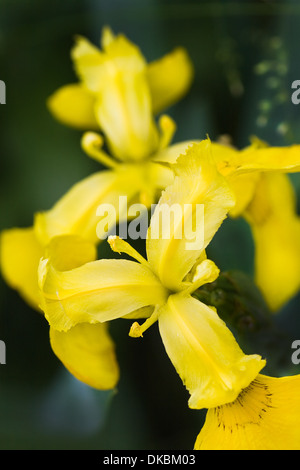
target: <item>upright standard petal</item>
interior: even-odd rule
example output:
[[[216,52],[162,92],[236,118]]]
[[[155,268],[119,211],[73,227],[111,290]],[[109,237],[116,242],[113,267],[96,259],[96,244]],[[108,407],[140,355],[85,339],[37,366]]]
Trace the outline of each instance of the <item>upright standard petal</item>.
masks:
[[[211,149],[209,141],[204,141],[188,148],[185,155],[179,157],[174,167],[176,175],[173,183],[164,191],[152,216],[147,238],[147,254],[150,265],[165,286],[171,290],[178,291],[181,283],[211,240],[225,218],[229,209],[234,205],[233,195],[225,180],[217,171],[214,163],[211,159]]]
[[[214,407],[232,401],[238,396],[242,389],[248,386],[254,379],[266,363],[257,355],[246,356],[239,347],[232,334],[225,324],[218,316],[214,309],[183,293],[170,296],[167,303],[161,310],[158,317],[160,334],[169,357],[190,394],[189,406],[196,409]]]
[[[277,311],[292,297],[297,293],[300,287],[300,219],[296,211],[296,199],[293,187],[288,176],[280,173],[264,173],[261,177],[253,199],[244,214],[251,228],[253,236],[255,249],[255,281],[262,291],[268,304],[273,311]]]
[[[103,53],[81,36],[72,51],[72,56],[78,74],[87,88],[95,94],[95,115],[100,127],[103,131],[113,154],[121,160],[138,160],[148,156],[155,151],[158,144],[158,133],[152,115],[152,109],[150,92],[146,76],[146,62],[138,48],[122,35],[115,36],[111,34],[109,40],[104,40],[105,48]]]
[[[154,114],[159,113],[170,106],[174,104],[178,101],[186,94],[190,87],[194,76],[194,68],[190,58],[187,52],[184,48],[179,47],[170,53],[155,61],[148,64],[147,71],[147,77],[150,89],[152,100],[152,107]]]
[[[66,331],[79,323],[95,323],[108,321],[125,316],[143,307],[164,303],[166,297],[166,291],[148,267],[132,261],[122,260],[104,259],[89,263],[68,271],[57,271],[48,258],[40,262],[39,279],[41,294],[41,307],[47,319],[52,327],[60,331]]]
[[[115,353],[115,347],[113,342],[109,335],[108,328],[108,324],[92,324],[83,323],[75,326],[66,332],[60,332],[50,327],[50,344],[55,354],[69,371],[73,375],[79,380],[94,388],[102,390],[114,389],[119,379],[119,369]]]
[[[288,377],[276,378],[259,375],[248,387],[244,389],[235,401],[216,408],[208,410],[206,421],[195,443],[195,450],[300,450],[300,429],[299,425],[300,415],[300,402],[299,398],[300,380],[300,375]]]
[[[101,80],[101,76],[102,66],[105,60],[105,55],[87,39],[81,36],[77,36],[75,44],[71,51],[71,57],[74,64],[75,70],[83,85],[86,89],[93,93],[97,93],[101,88],[102,85]]]
[[[8,285],[17,290],[27,303],[35,309],[39,311],[39,300],[38,279],[37,272],[40,260],[44,253],[44,249],[37,239],[34,232],[33,227],[29,228],[16,228],[3,231],[0,238],[0,253],[1,271],[4,278]]]

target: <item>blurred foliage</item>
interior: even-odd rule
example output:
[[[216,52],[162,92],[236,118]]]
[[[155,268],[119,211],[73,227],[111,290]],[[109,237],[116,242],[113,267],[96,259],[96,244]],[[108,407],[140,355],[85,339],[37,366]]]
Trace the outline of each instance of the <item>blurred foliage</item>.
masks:
[[[102,27],[107,24],[116,32],[123,32],[139,46],[149,61],[159,57],[178,45],[187,47],[195,66],[195,81],[189,95],[169,111],[179,126],[174,140],[210,137],[214,139],[227,134],[237,147],[246,146],[252,134],[274,145],[284,145],[300,141],[300,108],[291,104],[291,82],[300,78],[298,55],[300,6],[298,1],[173,1],[71,0],[46,2],[38,0],[0,0],[0,77],[7,85],[7,104],[0,108],[1,155],[0,188],[0,229],[16,226],[30,226],[34,211],[47,209],[74,183],[100,167],[85,156],[79,146],[80,132],[60,126],[48,113],[45,103],[48,96],[61,85],[76,81],[70,58],[74,34],[83,34],[98,44]],[[187,393],[164,351],[157,329],[153,326],[140,341],[127,337],[130,325],[126,320],[115,321],[111,327],[121,368],[121,381],[115,394],[96,392],[73,379],[55,358],[49,345],[47,324],[41,315],[31,309],[0,279],[0,338],[5,341],[7,349],[7,365],[0,365],[0,449],[191,449],[206,413],[188,410]],[[242,271],[251,278],[253,271],[253,247],[250,232],[243,220],[226,220],[211,245],[209,255],[223,271],[234,270]],[[276,316],[276,327],[299,340],[300,324],[298,311],[300,298],[296,297]],[[267,355],[277,357],[281,342],[270,345]],[[292,179],[300,199],[300,177],[293,174]],[[298,372],[290,363],[290,373]]]

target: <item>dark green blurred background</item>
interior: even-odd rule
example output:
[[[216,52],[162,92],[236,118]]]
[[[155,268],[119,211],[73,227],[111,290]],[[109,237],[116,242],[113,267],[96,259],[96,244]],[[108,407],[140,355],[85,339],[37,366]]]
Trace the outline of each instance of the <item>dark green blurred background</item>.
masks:
[[[123,32],[141,48],[148,61],[158,58],[178,45],[187,47],[195,66],[196,74],[193,86],[188,96],[169,111],[179,127],[174,140],[205,137],[207,133],[213,140],[224,134],[230,135],[238,148],[247,145],[249,137],[254,134],[274,145],[300,143],[300,108],[291,103],[291,83],[300,78],[299,44],[300,40],[300,1],[174,1],[70,0],[46,2],[39,0],[0,0],[0,79],[5,81],[7,89],[7,104],[0,107],[0,146],[1,162],[0,229],[18,226],[31,226],[34,211],[48,209],[71,185],[99,168],[97,164],[85,156],[79,146],[81,133],[56,123],[45,107],[46,98],[61,85],[76,81],[70,58],[74,34],[81,34],[98,43],[102,26],[110,25],[115,32]],[[0,339],[6,342],[8,364],[0,366],[0,449],[191,449],[202,424],[205,412],[188,410],[186,391],[164,351],[156,326],[152,327],[141,341],[128,338],[129,323],[122,320],[114,323],[112,329],[121,368],[121,380],[116,394],[96,392],[70,376],[55,357],[49,345],[47,323],[42,317],[31,309],[0,279]],[[222,270],[239,269],[251,275],[253,271],[253,247],[249,229],[242,220],[227,220],[212,243],[209,254]],[[276,320],[281,329],[286,329],[293,339],[300,339],[300,295],[289,303]],[[300,198],[300,176],[294,174],[293,181]],[[300,372],[291,364],[286,373]]]

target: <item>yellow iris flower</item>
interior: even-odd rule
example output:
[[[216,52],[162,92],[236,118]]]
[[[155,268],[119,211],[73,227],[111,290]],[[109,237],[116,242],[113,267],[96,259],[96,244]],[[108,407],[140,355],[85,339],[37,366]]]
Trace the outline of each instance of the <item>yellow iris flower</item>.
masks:
[[[214,281],[220,272],[214,263],[206,258],[205,250],[230,209],[234,204],[234,198],[226,181],[218,172],[207,156],[211,151],[211,142],[205,141],[189,147],[185,155],[180,156],[174,168],[176,176],[173,183],[164,191],[152,216],[146,239],[147,261],[125,241],[117,237],[108,238],[113,251],[125,253],[136,260],[104,259],[90,262],[72,270],[59,270],[50,257],[41,260],[39,271],[39,283],[41,291],[41,306],[52,328],[62,334],[83,323],[95,325],[119,318],[147,318],[143,324],[133,323],[129,334],[134,337],[140,337],[156,320],[167,353],[190,394],[189,407],[196,408],[216,406],[234,400],[243,388],[248,387],[266,363],[257,355],[244,355],[230,331],[214,310],[192,297],[192,293],[203,284]],[[180,212],[174,223],[161,224],[162,208],[170,210],[175,207]],[[194,223],[198,205],[205,206],[202,223]],[[193,230],[187,232],[182,230],[190,222]]]
[[[172,181],[173,175],[171,170],[156,163],[156,159],[175,158],[185,149],[188,143],[169,145],[175,131],[175,124],[167,115],[160,116],[158,128],[152,116],[174,103],[186,93],[192,81],[193,69],[191,62],[184,49],[179,48],[157,61],[147,65],[139,49],[122,35],[115,37],[109,29],[105,27],[102,37],[103,53],[83,38],[78,38],[72,53],[76,70],[81,79],[80,83],[65,86],[49,98],[49,108],[57,118],[65,123],[86,129],[99,129],[104,132],[107,143],[115,158],[111,158],[102,149],[103,137],[93,132],[86,132],[82,139],[82,146],[89,156],[107,166],[110,170],[100,171],[75,184],[50,210],[35,214],[33,227],[4,230],[1,235],[1,271],[7,283],[19,292],[32,307],[40,311],[37,271],[40,259],[55,248],[65,252],[67,243],[71,252],[73,248],[70,236],[58,241],[57,237],[64,235],[75,235],[75,244],[80,238],[95,245],[102,239],[97,228],[98,221],[97,208],[101,205],[109,204],[115,207],[116,220],[109,222],[107,232],[118,221],[126,217],[127,206],[120,206],[120,196],[126,196],[129,203],[139,201],[149,206],[156,201],[162,189]],[[107,332],[107,326],[99,325],[95,329],[88,324],[78,326],[64,334],[59,334],[50,327],[50,337],[52,348],[59,358],[76,377],[97,388],[113,388],[118,380],[118,369],[114,356],[113,344]],[[89,261],[83,253],[82,259],[76,259],[76,265]],[[102,338],[103,349],[99,349],[98,338]],[[91,246],[88,251],[95,256],[95,251]],[[66,264],[65,269],[70,269],[71,264]],[[89,353],[83,356],[82,349]]]
[[[300,172],[300,145],[294,145],[287,147],[270,147],[255,138],[250,146],[239,151],[232,147],[212,142],[211,153],[219,171],[227,180],[235,195],[236,203],[229,213],[232,218],[243,216],[250,226],[254,240],[255,256],[255,281],[260,288],[271,310],[276,312],[290,299],[297,293],[300,287],[300,218],[297,213],[297,203],[294,189],[287,173]],[[169,157],[164,160],[171,162]]]
[[[83,37],[77,37],[75,45],[72,50],[71,55],[76,73],[80,79],[79,83],[69,84],[56,91],[48,100],[49,109],[58,120],[65,124],[89,131],[99,129],[105,134],[106,142],[112,155],[122,161],[137,161],[148,157],[157,151],[159,144],[159,134],[153,117],[182,98],[190,87],[193,77],[193,67],[187,52],[181,47],[168,54],[161,59],[148,64],[137,46],[132,43],[122,34],[115,36],[108,27],[103,29],[101,40],[102,51]]]
[[[241,393],[237,399],[231,403],[208,410],[205,424],[197,438],[195,445],[195,450],[300,450],[300,430],[299,426],[300,410],[299,390],[300,384],[300,375],[277,378],[269,377],[259,374],[255,380],[245,389]]]

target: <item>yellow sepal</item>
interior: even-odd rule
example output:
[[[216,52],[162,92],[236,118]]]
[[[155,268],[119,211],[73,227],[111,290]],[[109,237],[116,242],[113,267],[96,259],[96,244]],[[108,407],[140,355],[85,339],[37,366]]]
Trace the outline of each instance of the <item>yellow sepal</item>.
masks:
[[[39,311],[39,301],[38,278],[37,272],[40,259],[44,253],[43,247],[36,238],[33,228],[16,228],[3,231],[0,238],[0,255],[1,271],[4,278],[7,283],[11,288],[16,289],[28,304],[35,309]]]
[[[258,355],[245,355],[239,347],[232,334],[225,324],[218,316],[216,311],[190,296],[183,294],[176,294],[170,296],[166,305],[161,309],[158,319],[160,333],[167,353],[183,382],[190,393],[189,406],[196,409],[214,407],[234,400],[244,388],[250,384],[265,365],[265,361]]]
[[[300,414],[300,402],[299,398],[300,380],[300,375],[288,377],[276,378],[259,375],[248,387],[244,389],[236,400],[223,406],[208,410],[206,421],[195,443],[194,450],[300,450],[300,430],[299,426]]]
[[[291,298],[296,294],[300,287],[300,219],[296,211],[296,199],[294,190],[288,175],[277,173],[266,174],[261,176],[255,195],[252,201],[244,215],[250,226],[253,234],[255,254],[255,281],[262,291],[268,304],[273,311],[277,311]]]
[[[60,332],[50,327],[50,343],[53,351],[56,355],[69,371],[73,375],[79,380],[94,388],[102,390],[107,390],[115,388],[119,379],[119,367],[116,358],[114,344],[109,334],[107,324],[97,324],[93,325],[84,323],[75,326],[66,332]]]

